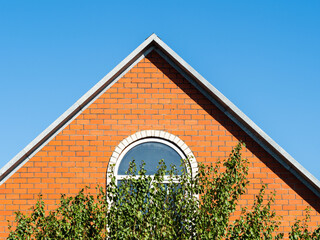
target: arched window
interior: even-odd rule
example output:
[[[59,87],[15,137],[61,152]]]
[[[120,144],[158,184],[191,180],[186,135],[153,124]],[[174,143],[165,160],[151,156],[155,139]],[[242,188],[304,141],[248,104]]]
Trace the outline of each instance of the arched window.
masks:
[[[120,154],[118,164],[115,169],[117,181],[122,181],[120,180],[126,177],[126,171],[128,170],[130,162],[134,159],[138,169],[142,164],[143,161],[145,164],[146,175],[154,175],[157,171],[157,167],[159,163],[159,160],[163,159],[166,166],[169,171],[170,166],[175,166],[177,170],[177,174],[180,175],[181,171],[184,166],[181,166],[181,159],[185,159],[187,158],[180,149],[171,143],[162,139],[156,138],[147,138],[136,141],[132,144]]]
[[[170,169],[170,165],[174,165],[177,169],[177,173],[181,175],[181,169],[187,166],[181,166],[181,159],[191,159],[192,162],[187,162],[189,167],[185,169],[190,170],[193,177],[197,170],[197,164],[191,151],[181,139],[169,133],[162,131],[148,130],[146,131],[138,132],[124,139],[116,148],[110,160],[108,168],[108,174],[111,170],[116,179],[117,183],[127,176],[126,173],[129,167],[129,163],[134,159],[138,169],[144,160],[145,164],[146,175],[153,175],[156,173],[159,160],[163,159],[168,169]],[[112,164],[114,167],[110,168]]]

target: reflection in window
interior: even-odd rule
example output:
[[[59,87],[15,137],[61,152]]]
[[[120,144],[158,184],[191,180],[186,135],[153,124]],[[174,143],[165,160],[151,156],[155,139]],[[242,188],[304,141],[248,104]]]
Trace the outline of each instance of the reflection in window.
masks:
[[[175,166],[177,170],[177,174],[181,176],[181,171],[183,167],[181,165],[181,159],[184,158],[180,152],[180,154],[175,150],[171,147],[166,144],[159,142],[152,141],[148,142],[141,143],[135,146],[128,151],[122,159],[118,169],[118,175],[126,175],[126,171],[128,170],[130,162],[134,159],[138,170],[144,161],[145,165],[146,175],[153,175],[156,173],[158,164],[159,164],[159,160],[163,159],[168,170],[170,169],[170,166]]]

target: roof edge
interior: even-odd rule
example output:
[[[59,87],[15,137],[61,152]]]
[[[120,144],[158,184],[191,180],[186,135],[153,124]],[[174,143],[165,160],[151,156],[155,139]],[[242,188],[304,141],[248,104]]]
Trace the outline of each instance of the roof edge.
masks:
[[[239,109],[210,83],[178,55],[155,34],[153,33],[141,44],[113,69],[86,93],[74,104],[57,119],[5,165],[0,170],[0,185],[5,182],[8,178],[22,166],[31,158],[33,153],[41,148],[43,144],[50,140],[52,136],[58,132],[81,111],[98,95],[131,65],[149,49],[149,53],[154,45],[166,54],[170,60],[180,68],[208,94],[214,104],[218,104],[220,109],[240,127],[251,136],[253,136],[256,142],[260,145],[273,156],[286,168],[306,185],[320,198],[320,181],[317,179],[270,137]]]

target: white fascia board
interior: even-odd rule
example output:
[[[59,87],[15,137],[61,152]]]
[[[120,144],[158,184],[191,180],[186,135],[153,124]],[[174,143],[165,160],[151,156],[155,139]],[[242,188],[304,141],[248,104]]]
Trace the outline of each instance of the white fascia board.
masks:
[[[286,168],[291,172],[299,179],[303,182],[320,198],[320,181],[316,178],[270,137],[260,128],[248,117],[227,98],[210,83],[203,77],[158,37],[155,37],[154,41],[159,48],[161,50],[176,64],[191,77],[193,81],[195,81],[211,95],[215,101],[221,104],[220,108],[223,112],[240,126],[246,132],[251,132],[250,136],[254,135],[258,143],[266,150],[270,153],[270,149],[273,153],[273,156],[277,155],[279,157],[275,158]]]
[[[144,56],[151,52],[153,48],[152,43],[156,35],[152,34],[140,45],[122,61],[112,70],[95,85],[86,93],[74,104],[66,111],[59,117],[47,128],[14,157],[3,167],[0,170],[0,186],[13,174],[20,168],[38,151],[50,140],[55,136],[72,120],[81,112],[85,109],[91,101],[93,99],[107,87],[119,79],[118,76],[127,71],[130,66],[134,63],[142,56]]]

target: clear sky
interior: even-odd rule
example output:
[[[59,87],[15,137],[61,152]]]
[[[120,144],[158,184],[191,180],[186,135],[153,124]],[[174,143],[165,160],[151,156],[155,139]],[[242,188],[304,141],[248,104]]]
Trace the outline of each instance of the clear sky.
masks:
[[[75,1],[10,1],[0,0],[0,102],[1,106],[0,121],[0,167],[2,167],[112,69],[151,34],[155,33],[238,107],[273,139],[315,176],[320,180],[320,125],[320,1],[265,0],[257,1],[250,0],[218,1],[85,1],[79,0]]]

